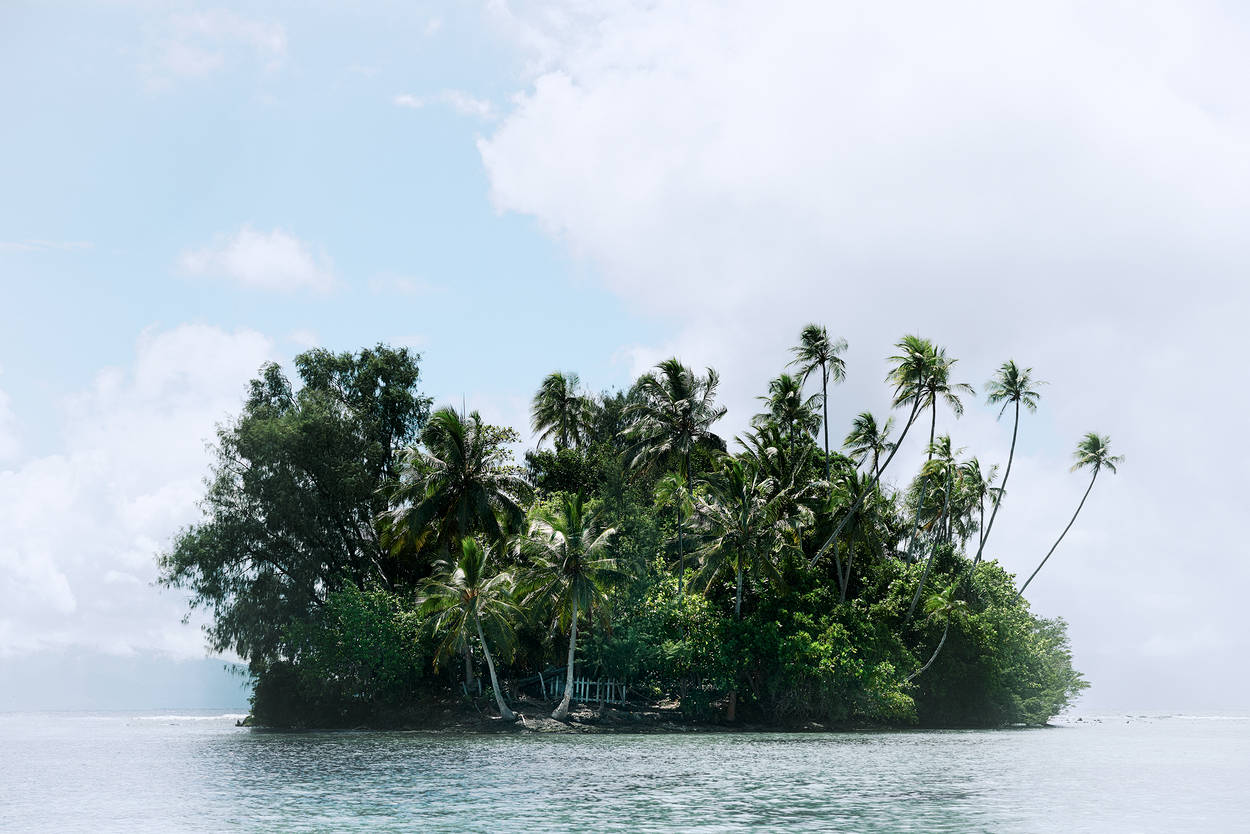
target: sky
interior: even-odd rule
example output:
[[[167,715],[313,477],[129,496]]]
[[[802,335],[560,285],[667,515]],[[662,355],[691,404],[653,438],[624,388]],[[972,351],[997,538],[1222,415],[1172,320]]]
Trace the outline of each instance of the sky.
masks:
[[[264,361],[287,361],[310,345],[348,351],[383,341],[420,350],[425,392],[527,432],[527,401],[545,373],[574,369],[593,390],[620,387],[667,355],[721,371],[726,436],[742,431],[802,325],[814,319],[849,341],[847,381],[830,393],[831,434],[839,437],[857,411],[887,412],[886,358],[904,333],[928,336],[959,359],[953,376],[978,388],[961,419],[942,411],[937,428],[984,462],[1005,462],[1012,424],[983,402],[984,382],[1008,358],[1047,381],[1038,414],[1024,416],[1009,491],[988,552],[1010,570],[1027,576],[1068,521],[1087,483],[1068,469],[1079,436],[1098,430],[1128,459],[1116,476],[1101,476],[1080,518],[1028,595],[1038,613],[1068,619],[1076,664],[1092,683],[1083,710],[1250,711],[1250,632],[1239,613],[1250,570],[1241,522],[1250,457],[1242,437],[1250,394],[1238,339],[1249,303],[1250,105],[1239,82],[1250,41],[1250,14],[1240,4],[1178,3],[646,2],[168,3],[116,2],[5,3],[0,14],[0,571],[0,709],[235,705],[245,694],[206,648],[181,592],[155,586],[155,558],[197,514],[215,426],[238,412],[246,383]],[[919,440],[895,464],[902,473],[923,455]]]

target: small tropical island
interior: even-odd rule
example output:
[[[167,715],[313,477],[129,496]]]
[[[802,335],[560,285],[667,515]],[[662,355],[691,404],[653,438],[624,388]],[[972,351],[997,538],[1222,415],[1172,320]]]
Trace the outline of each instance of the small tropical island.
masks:
[[[1078,441],[1073,468],[1089,477],[1083,496],[1031,576],[1021,584],[990,556],[995,522],[1009,496],[1027,502],[1029,485],[1010,481],[1017,440],[1041,396],[1032,369],[1006,360],[978,396],[943,348],[912,334],[896,342],[887,378],[894,414],[861,413],[845,428],[828,425],[831,391],[846,378],[845,343],[814,323],[801,330],[790,365],[768,384],[748,430],[731,440],[717,434],[719,376],[668,358],[625,390],[590,394],[574,373],[554,372],[541,381],[530,410],[537,446],[515,459],[520,434],[463,409],[439,408],[420,389],[420,355],[382,345],[347,354],[314,349],[294,357],[298,382],[268,363],[251,382],[240,415],[219,427],[200,522],[182,531],[160,559],[162,584],[190,591],[192,609],[207,611],[209,646],[242,657],[253,682],[251,725],[276,728],[613,729],[816,729],[1041,725],[1088,685],[1072,665],[1065,622],[1032,615],[1023,593],[1074,524],[1100,473],[1117,471],[1108,438],[1091,432]],[[939,410],[957,416],[980,397],[1013,427],[1007,460],[988,464],[936,430]],[[893,465],[904,447],[922,464],[912,473]]]

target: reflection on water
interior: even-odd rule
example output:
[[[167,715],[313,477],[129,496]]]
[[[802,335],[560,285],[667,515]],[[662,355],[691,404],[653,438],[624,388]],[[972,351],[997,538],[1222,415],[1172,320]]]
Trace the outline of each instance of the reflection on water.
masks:
[[[744,734],[612,736],[467,736],[420,733],[271,733],[235,728],[233,715],[0,715],[0,831],[387,831],[436,830],[741,831],[771,829],[826,831],[1242,831],[1250,805],[1242,795],[1250,779],[1250,721],[1119,717],[1043,730],[786,735]]]

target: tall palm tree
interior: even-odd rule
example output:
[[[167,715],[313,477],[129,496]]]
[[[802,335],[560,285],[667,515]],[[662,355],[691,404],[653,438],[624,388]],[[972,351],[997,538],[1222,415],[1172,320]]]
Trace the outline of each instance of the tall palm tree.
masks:
[[[726,409],[715,402],[720,377],[714,369],[708,368],[705,376],[700,377],[674,357],[657,364],[655,371],[641,376],[635,386],[637,399],[626,408],[626,416],[631,425],[626,430],[631,466],[643,468],[678,465],[684,483],[691,484],[690,454],[697,448],[725,451],[725,442],[711,431],[711,426],[725,415]],[[681,519],[679,510],[678,528],[679,570],[679,594],[684,592],[685,554]]]
[[[437,562],[434,573],[422,586],[418,601],[420,613],[432,620],[434,633],[443,635],[435,654],[435,661],[464,650],[475,632],[487,663],[492,688],[501,717],[509,722],[517,718],[504,700],[486,634],[490,631],[496,638],[497,644],[510,645],[513,639],[511,621],[520,614],[511,599],[514,578],[508,572],[491,572],[488,551],[472,538],[467,537],[462,540],[458,559]]]
[[[1073,525],[1091,491],[1100,471],[1105,468],[1113,474],[1117,472],[1117,466],[1124,461],[1124,456],[1114,456],[1110,454],[1110,437],[1091,432],[1082,438],[1074,454],[1075,462],[1070,471],[1074,472],[1082,468],[1089,468],[1092,472],[1091,480],[1073,516],[1045,557],[1020,589],[1017,596],[1022,596],[1025,590],[1048,560]]]
[[[520,553],[532,563],[525,584],[532,589],[526,598],[529,603],[551,604],[555,610],[554,625],[568,629],[569,643],[564,697],[551,716],[557,720],[565,720],[572,701],[578,618],[582,612],[596,612],[601,617],[606,617],[605,585],[619,575],[617,563],[609,554],[609,543],[616,529],[599,529],[592,514],[585,511],[581,495],[564,495],[556,508],[539,507],[533,512],[528,533],[520,542]]]
[[[880,458],[882,454],[893,450],[895,444],[888,439],[893,425],[893,418],[889,418],[881,426],[870,412],[864,411],[854,418],[851,429],[844,440],[843,447],[857,464],[861,465],[871,457],[871,472],[875,478],[879,470]]]
[[[879,511],[878,500],[867,494],[873,492],[874,486],[870,475],[853,469],[844,469],[834,474],[827,509],[829,519],[835,519],[841,513],[846,512],[844,535],[847,541],[847,560],[844,567],[841,562],[836,544],[834,553],[840,594],[840,602],[845,602],[850,584],[857,543],[866,537]]]
[[[771,422],[779,427],[785,435],[792,451],[800,437],[813,435],[820,426],[821,418],[817,410],[818,394],[804,399],[802,382],[798,377],[783,373],[769,383],[768,394],[757,398],[766,404],[766,410],[753,418],[752,425],[759,429]]]
[[[954,597],[959,583],[955,582],[942,591],[931,595],[926,599],[924,609],[927,619],[939,619],[944,621],[944,627],[940,641],[928,661],[906,679],[909,683],[929,668],[937,658],[947,639],[951,622],[957,620],[961,620],[968,615],[967,603]]]
[[[1001,500],[1002,489],[994,483],[997,477],[997,465],[991,466],[987,472],[982,469],[978,458],[973,457],[959,465],[959,500],[960,510],[953,514],[961,519],[961,539],[964,545],[974,530],[979,533],[979,547],[983,547],[985,534],[985,500]],[[971,515],[977,512],[977,519],[973,522]]]
[[[823,412],[825,467],[825,479],[830,480],[828,417],[828,385],[830,380],[840,384],[845,378],[845,363],[841,356],[848,346],[845,339],[831,339],[825,327],[811,322],[801,330],[799,344],[791,349],[796,358],[789,364],[800,366],[802,382],[819,368],[821,375],[821,401]]]
[[[930,451],[935,440],[936,418],[936,407],[939,399],[944,400],[956,417],[962,416],[963,404],[959,397],[959,393],[975,394],[975,390],[967,383],[951,383],[950,372],[957,360],[947,356],[945,348],[931,346],[925,359],[928,366],[921,387],[924,404],[931,412]]]
[[[761,580],[780,581],[773,557],[787,543],[786,528],[795,529],[788,519],[782,515],[783,502],[779,495],[768,496],[769,490],[761,481],[757,472],[752,472],[739,458],[727,457],[722,460],[720,471],[707,479],[707,492],[695,499],[695,518],[703,540],[694,555],[702,562],[698,580],[709,588],[723,574],[729,571],[735,578],[734,617],[740,621],[744,579],[749,575]],[[730,692],[727,719],[735,721],[737,693],[735,686]]]
[[[435,536],[435,543],[448,553],[465,537],[482,532],[491,542],[500,540],[508,527],[518,526],[525,517],[520,505],[529,485],[506,462],[506,453],[496,434],[475,410],[465,418],[451,407],[436,410],[422,433],[423,448],[415,447],[404,452],[403,478],[392,494],[393,508],[383,514],[382,521],[393,550],[398,550],[406,544],[419,548]]]
[[[908,550],[910,560],[923,518],[926,522],[925,527],[929,531],[930,547],[924,570],[910,605],[905,621],[905,625],[910,622],[923,592],[944,533],[944,521],[949,511],[951,494],[958,468],[955,462],[955,454],[952,450],[949,435],[944,435],[931,445],[929,451],[930,460],[926,463],[921,472],[920,502],[917,507],[912,540]],[[934,493],[929,487],[929,481],[945,482],[941,507],[925,507],[926,496]]]
[[[935,350],[931,342],[916,335],[906,335],[895,345],[899,353],[889,358],[893,365],[885,380],[894,385],[893,408],[910,405],[909,415],[898,438],[885,460],[874,475],[871,484],[874,488],[893,459],[926,402],[928,387],[928,377],[933,371]],[[837,541],[840,534],[869,492],[865,491],[810,561],[813,566]]]
[[[531,409],[532,429],[539,433],[536,442],[538,446],[550,438],[557,449],[569,448],[585,442],[591,433],[594,415],[593,400],[580,392],[580,380],[576,373],[555,371],[546,377],[532,400]]]
[[[998,373],[987,383],[987,401],[991,404],[1003,403],[997,418],[1001,419],[1008,405],[1014,404],[1014,418],[1011,445],[1002,483],[995,496],[989,520],[981,535],[977,552],[972,565],[974,571],[982,557],[982,553],[1000,506],[1011,470],[1017,438],[1021,404],[1031,412],[1036,412],[1040,394],[1031,387],[1045,383],[1031,380],[1032,368],[1020,369],[1011,359],[1000,366]]]

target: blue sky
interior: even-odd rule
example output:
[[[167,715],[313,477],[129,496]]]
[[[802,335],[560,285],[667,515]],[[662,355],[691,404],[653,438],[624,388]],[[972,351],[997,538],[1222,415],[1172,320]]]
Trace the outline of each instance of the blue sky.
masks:
[[[1240,5],[1159,1],[1140,7],[1058,2],[832,2],[493,0],[459,3],[116,2],[5,4],[0,17],[0,539],[0,659],[32,671],[126,662],[185,684],[183,706],[207,702],[203,643],[179,593],[153,587],[154,557],[195,514],[214,424],[236,410],[246,381],[264,360],[286,361],[310,344],[347,350],[382,341],[419,348],[427,392],[523,430],[529,396],[545,372],[572,368],[595,389],[620,385],[668,354],[722,371],[726,435],[741,430],[800,327],[813,318],[849,340],[847,381],[830,399],[835,438],[858,410],[888,410],[884,360],[901,334],[915,331],[947,346],[963,379],[979,387],[1009,357],[1048,381],[1040,411],[1023,425],[1010,490],[989,556],[1027,574],[1068,519],[1085,485],[1067,471],[1072,446],[1084,431],[1108,432],[1129,461],[1116,478],[1101,479],[1080,520],[1029,595],[1038,612],[1069,619],[1076,661],[1093,682],[1088,708],[1249,709],[1250,677],[1233,659],[1250,652],[1250,635],[1236,618],[1250,563],[1236,526],[1250,453],[1242,444],[1180,442],[1201,430],[1232,431],[1250,404],[1235,338],[1249,305],[1250,110],[1239,87],[1250,31]],[[1011,429],[976,397],[961,420],[942,413],[938,427],[987,463],[1005,460]],[[7,704],[37,705],[46,686]],[[921,457],[920,445],[902,454],[900,472]]]

